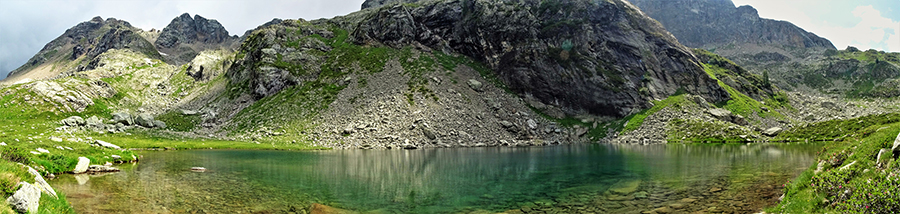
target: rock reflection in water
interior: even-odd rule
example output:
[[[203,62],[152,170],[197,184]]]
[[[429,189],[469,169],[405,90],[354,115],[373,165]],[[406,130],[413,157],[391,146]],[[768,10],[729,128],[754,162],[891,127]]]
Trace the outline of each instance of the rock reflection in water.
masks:
[[[777,196],[781,183],[796,175],[812,163],[817,145],[667,145],[639,146],[594,144],[522,148],[472,148],[405,150],[351,150],[298,152],[276,151],[196,151],[150,152],[136,166],[122,166],[122,172],[100,177],[91,177],[88,182],[67,175],[53,181],[53,185],[66,193],[77,210],[84,213],[107,212],[134,213],[223,213],[260,212],[277,213],[297,211],[316,203],[359,211],[378,211],[388,213],[456,213],[517,210],[523,212],[665,212],[722,211],[741,212],[757,210]],[[204,173],[190,172],[192,166],[202,166],[209,170]]]

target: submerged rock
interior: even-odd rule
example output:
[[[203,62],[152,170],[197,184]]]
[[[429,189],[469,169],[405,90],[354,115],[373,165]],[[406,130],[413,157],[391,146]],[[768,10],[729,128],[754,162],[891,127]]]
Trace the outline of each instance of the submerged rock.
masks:
[[[641,183],[641,180],[630,180],[626,181],[620,181],[615,184],[611,187],[610,187],[608,191],[615,194],[622,195],[627,195],[637,191]]]
[[[117,172],[121,170],[119,169],[114,167],[103,165],[90,165],[88,169],[88,171],[92,173],[111,172]]]

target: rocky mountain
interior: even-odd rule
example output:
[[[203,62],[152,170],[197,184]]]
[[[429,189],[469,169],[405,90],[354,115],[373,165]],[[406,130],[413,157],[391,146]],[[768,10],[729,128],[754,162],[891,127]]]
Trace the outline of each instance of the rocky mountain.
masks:
[[[419,2],[417,6],[392,5],[371,12],[370,18],[362,20],[357,28],[352,31],[350,38],[361,44],[380,43],[390,46],[409,44],[421,44],[437,50],[457,52],[485,63],[512,91],[533,96],[543,103],[558,106],[571,116],[586,113],[598,115],[621,116],[649,107],[649,100],[664,99],[680,88],[715,101],[725,100],[727,96],[703,71],[695,57],[658,24],[625,1],[571,1],[512,4],[503,2],[463,1],[440,1],[436,2]]]
[[[721,56],[683,46],[658,23],[624,0],[522,1],[446,0],[384,5],[327,20],[272,20],[243,35],[239,49],[225,49],[231,39],[218,23],[198,16],[181,15],[163,31],[143,31],[138,34],[168,56],[160,56],[132,50],[109,50],[95,57],[95,65],[77,73],[79,78],[61,78],[57,81],[37,81],[6,88],[4,94],[29,94],[15,99],[9,107],[26,104],[37,111],[83,113],[84,118],[110,118],[111,113],[152,116],[166,125],[162,134],[262,142],[298,142],[336,148],[372,148],[541,145],[596,140],[625,134],[638,141],[650,137],[635,132],[665,134],[678,114],[697,116],[689,123],[704,124],[710,121],[742,127],[722,130],[741,130],[741,135],[761,137],[760,129],[781,124],[787,117],[781,114],[786,97],[762,79]],[[97,124],[115,132],[127,131],[128,127],[109,126]],[[646,117],[653,128],[639,129]],[[176,63],[189,58],[181,67]]]
[[[711,49],[716,47],[720,48],[730,45],[737,46],[748,44],[767,46],[799,48],[816,48],[835,49],[831,42],[812,33],[806,31],[788,22],[763,18],[759,17],[757,10],[749,5],[735,7],[731,0],[671,0],[667,1],[651,0],[630,0],[649,16],[657,20],[679,39],[681,43],[690,47]]]
[[[95,59],[99,55],[111,49],[127,49],[144,54],[152,59],[161,57],[153,45],[141,36],[146,32],[132,26],[126,21],[109,18],[105,20],[98,16],[89,21],[83,22],[69,29],[64,33],[46,45],[22,66],[11,72],[4,81],[10,83],[51,78],[69,75],[79,71],[89,70],[97,67]]]
[[[192,18],[188,13],[184,13],[171,21],[160,33],[154,44],[161,52],[166,53],[166,61],[172,64],[181,64],[189,61],[195,57],[199,52],[204,50],[230,47],[239,38],[236,36],[229,36],[228,32],[217,20],[211,19],[207,19],[197,14]]]

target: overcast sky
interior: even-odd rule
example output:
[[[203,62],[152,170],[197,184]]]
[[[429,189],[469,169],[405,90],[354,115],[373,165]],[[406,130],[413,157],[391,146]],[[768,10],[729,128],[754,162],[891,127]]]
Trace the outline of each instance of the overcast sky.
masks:
[[[175,17],[186,12],[217,20],[233,35],[241,35],[245,31],[275,18],[290,19],[302,18],[307,19],[328,18],[357,11],[364,0],[192,0],[185,1],[155,0],[142,1],[132,0],[123,1],[103,0],[0,0],[0,78],[4,78],[8,72],[22,65],[47,43],[78,23],[89,20],[94,16],[111,17],[128,21],[134,26],[148,30],[152,28],[162,29]],[[852,45],[864,50],[871,48],[888,51],[900,52],[900,0],[734,0],[735,5],[753,5],[762,17],[789,21],[824,38],[830,39],[839,50]]]

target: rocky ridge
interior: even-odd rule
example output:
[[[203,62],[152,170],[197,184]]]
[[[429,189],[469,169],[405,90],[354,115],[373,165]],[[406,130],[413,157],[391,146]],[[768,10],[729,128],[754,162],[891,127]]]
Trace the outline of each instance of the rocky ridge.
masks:
[[[195,14],[193,18],[186,12],[171,21],[159,34],[157,39],[153,43],[165,56],[166,61],[171,64],[182,64],[188,62],[204,50],[224,48],[228,49],[238,40],[238,36],[230,36],[227,30],[215,19],[207,19],[199,15]]]
[[[657,20],[686,46],[698,48],[724,47],[728,45],[736,45],[753,44],[757,45],[787,48],[814,48],[835,49],[831,42],[812,33],[806,31],[788,22],[769,19],[759,17],[757,10],[751,6],[747,5],[736,7],[731,0],[679,0],[669,1],[647,0],[630,0],[645,13]]]
[[[160,55],[153,45],[141,36],[143,30],[133,27],[126,21],[109,18],[105,20],[98,16],[89,21],[83,22],[70,29],[46,45],[24,65],[11,72],[3,82],[10,83],[19,83],[34,80],[63,77],[79,72],[96,68],[96,57],[111,49],[127,49],[143,54],[152,59],[161,59]],[[62,61],[62,65],[52,66],[48,65]]]

